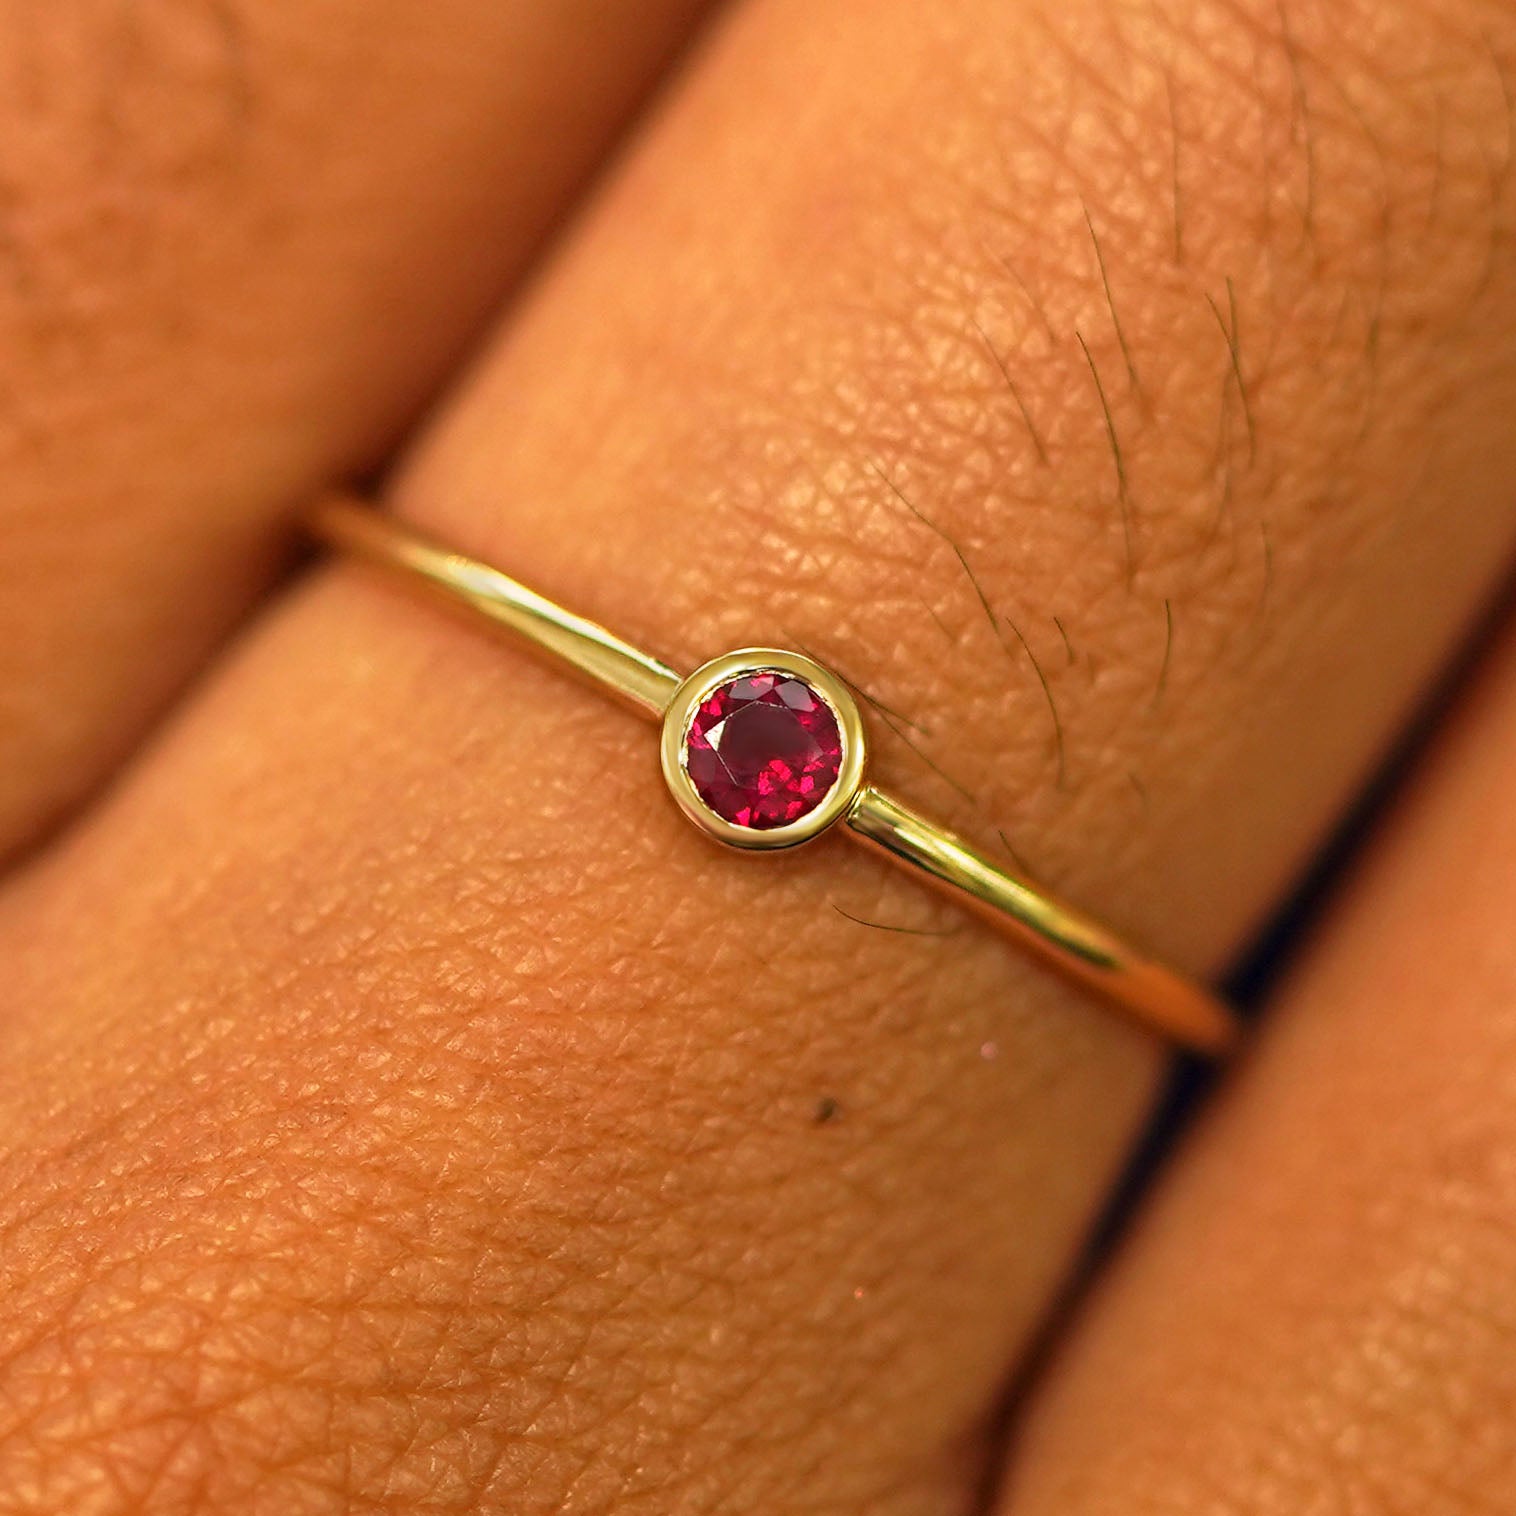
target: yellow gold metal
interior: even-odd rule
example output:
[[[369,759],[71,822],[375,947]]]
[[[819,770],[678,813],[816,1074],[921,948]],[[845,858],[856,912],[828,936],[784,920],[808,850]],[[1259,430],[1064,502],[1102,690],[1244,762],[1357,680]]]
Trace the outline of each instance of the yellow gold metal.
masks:
[[[1049,964],[1147,1027],[1203,1053],[1221,1054],[1235,1041],[1240,1028],[1232,1012],[1198,983],[1135,950],[1098,922],[1063,903],[1046,890],[1001,868],[962,839],[880,792],[867,781],[867,738],[859,708],[848,687],[826,667],[797,652],[766,648],[743,648],[705,663],[687,678],[591,621],[578,617],[483,562],[458,553],[351,498],[336,496],[318,503],[309,521],[314,537],[425,583],[435,594],[551,654],[603,690],[662,723],[660,754],[665,779],[680,809],[712,837],[742,849],[790,848],[842,823],[848,833],[893,860],[911,866]],[[685,738],[694,710],[706,695],[730,678],[771,668],[795,673],[821,694],[838,718],[844,750],[838,780],[822,804],[798,821],[767,830],[738,827],[711,812],[695,791],[684,768]]]
[[[1073,979],[1092,988],[1139,1021],[1196,1050],[1218,1055],[1234,1040],[1238,1029],[1233,1013],[1201,986],[1139,953],[1098,922],[1059,900],[1045,889],[1010,874],[957,837],[871,787],[864,786],[846,820],[852,831],[875,849],[924,871],[933,882]]]
[[[863,784],[867,750],[864,724],[851,691],[835,674],[809,657],[790,651],[766,648],[744,648],[708,661],[682,681],[664,714],[660,750],[663,774],[678,805],[695,824],[718,840],[743,849],[768,850],[795,846],[816,836],[847,815]],[[735,825],[711,811],[697,793],[686,770],[686,738],[698,705],[719,686],[742,675],[773,670],[797,675],[819,693],[837,718],[842,744],[842,761],[837,779],[828,795],[816,808],[793,822],[764,830]]]
[[[453,550],[354,499],[334,495],[319,502],[310,519],[310,530],[317,538],[380,565],[419,577],[433,592],[554,655],[595,684],[645,714],[660,718],[681,680],[674,670],[635,648],[596,623],[569,612],[495,568]]]

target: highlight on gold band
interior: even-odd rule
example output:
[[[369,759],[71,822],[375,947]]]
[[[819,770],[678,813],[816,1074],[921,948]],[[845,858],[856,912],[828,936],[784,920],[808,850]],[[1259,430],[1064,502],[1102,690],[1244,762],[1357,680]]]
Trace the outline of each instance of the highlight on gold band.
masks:
[[[869,779],[866,723],[849,686],[823,664],[799,652],[763,647],[742,648],[711,659],[685,677],[603,627],[556,604],[497,568],[460,553],[350,497],[336,495],[320,502],[309,519],[314,537],[391,570],[560,663],[661,727],[660,754],[664,779],[681,812],[713,840],[747,852],[792,848],[829,833],[845,835],[921,875],[1047,963],[1141,1024],[1198,1052],[1220,1054],[1234,1042],[1239,1028],[1233,1012],[1198,983],[1133,948],[1103,925],[975,849],[970,843],[875,788]]]

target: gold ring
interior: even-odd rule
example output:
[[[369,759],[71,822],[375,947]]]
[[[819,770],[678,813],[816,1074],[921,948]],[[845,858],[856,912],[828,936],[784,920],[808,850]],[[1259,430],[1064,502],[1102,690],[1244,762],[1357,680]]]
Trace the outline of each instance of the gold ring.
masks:
[[[350,497],[336,496],[321,501],[310,516],[310,532],[325,543],[404,574],[576,670],[591,682],[661,724],[662,773],[681,810],[709,837],[742,850],[789,848],[837,828],[923,875],[1045,961],[1145,1026],[1200,1052],[1220,1054],[1236,1039],[1240,1027],[1231,1010],[1198,983],[1137,951],[1101,924],[986,858],[965,841],[876,789],[868,779],[866,725],[849,685],[813,658],[778,648],[744,648],[715,658],[685,677],[592,621],[580,618],[491,566],[443,546]]]

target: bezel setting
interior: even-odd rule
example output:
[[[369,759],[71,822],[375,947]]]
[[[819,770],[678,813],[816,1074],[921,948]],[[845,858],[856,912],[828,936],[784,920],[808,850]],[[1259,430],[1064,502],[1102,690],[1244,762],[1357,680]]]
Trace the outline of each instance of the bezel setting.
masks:
[[[775,850],[793,847],[817,836],[846,816],[863,788],[866,759],[866,736],[858,704],[843,680],[808,656],[786,650],[767,648],[741,648],[706,662],[680,682],[664,712],[659,754],[665,781],[683,813],[709,836],[743,850]],[[775,673],[802,681],[822,699],[836,720],[842,750],[836,779],[821,801],[796,820],[765,829],[743,826],[715,813],[700,794],[687,770],[689,737],[696,713],[703,702],[724,684],[760,673]]]

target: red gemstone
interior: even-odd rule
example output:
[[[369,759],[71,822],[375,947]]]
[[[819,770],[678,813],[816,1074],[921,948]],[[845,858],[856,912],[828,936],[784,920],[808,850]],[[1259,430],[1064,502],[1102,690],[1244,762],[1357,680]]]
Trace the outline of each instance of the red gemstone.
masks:
[[[698,705],[686,739],[686,770],[697,792],[715,814],[740,827],[764,830],[781,826],[803,817],[821,803],[837,781],[842,757],[842,740],[835,713],[809,684],[791,674],[767,671],[748,674],[719,686]]]

